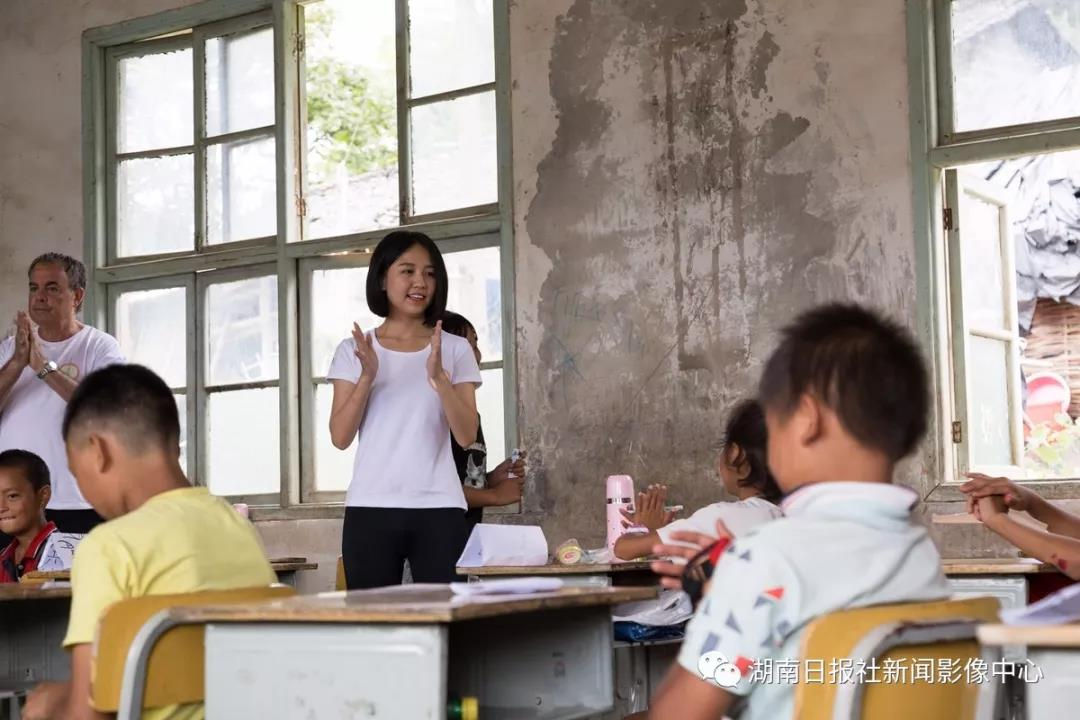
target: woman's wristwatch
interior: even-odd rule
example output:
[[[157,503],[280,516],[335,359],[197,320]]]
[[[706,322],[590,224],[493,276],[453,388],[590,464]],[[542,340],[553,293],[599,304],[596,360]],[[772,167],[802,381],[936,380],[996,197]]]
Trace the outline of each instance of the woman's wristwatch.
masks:
[[[45,379],[50,374],[58,370],[58,366],[56,362],[49,360],[43,366],[41,370],[36,373],[37,379]]]

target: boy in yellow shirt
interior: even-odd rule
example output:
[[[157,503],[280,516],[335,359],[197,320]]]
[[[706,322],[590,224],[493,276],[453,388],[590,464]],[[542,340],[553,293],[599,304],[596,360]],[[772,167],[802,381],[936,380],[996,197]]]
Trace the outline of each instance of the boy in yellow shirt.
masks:
[[[92,645],[99,617],[110,604],[133,597],[271,585],[276,579],[253,527],[226,502],[189,483],[179,463],[179,420],[173,395],[163,380],[146,368],[135,365],[115,365],[93,372],[82,381],[68,404],[63,426],[69,465],[85,498],[108,522],[96,527],[77,548],[72,569],[72,607],[65,645],[71,652],[72,678],[66,683],[43,683],[31,694],[23,715],[27,720],[51,718],[74,720],[107,718],[90,707]],[[141,715],[145,719],[204,718],[202,704],[156,708]]]

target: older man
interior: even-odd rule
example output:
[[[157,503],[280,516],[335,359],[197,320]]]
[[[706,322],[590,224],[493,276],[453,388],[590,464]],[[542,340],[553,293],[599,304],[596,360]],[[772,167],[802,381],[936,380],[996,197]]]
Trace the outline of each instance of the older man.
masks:
[[[0,343],[0,450],[21,449],[34,452],[45,460],[52,478],[52,496],[45,514],[62,532],[85,533],[102,520],[83,497],[68,467],[61,427],[67,403],[80,380],[92,371],[107,365],[125,362],[114,337],[78,321],[76,316],[82,305],[86,289],[86,269],[79,260],[60,253],[47,253],[35,259],[28,270],[29,286],[28,312],[18,312],[15,335]]]

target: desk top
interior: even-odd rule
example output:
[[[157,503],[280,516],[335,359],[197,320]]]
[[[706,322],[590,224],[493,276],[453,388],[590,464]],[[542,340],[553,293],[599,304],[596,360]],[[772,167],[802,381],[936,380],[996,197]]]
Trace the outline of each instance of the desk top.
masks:
[[[984,624],[977,627],[978,640],[985,645],[998,646],[1010,644],[1020,644],[1041,647],[1068,647],[1080,649],[1080,624],[1049,625],[1037,626],[1015,626],[1000,624]]]
[[[307,562],[305,558],[288,558],[271,560],[271,567],[277,573],[283,573],[317,569],[319,564]],[[23,577],[23,584],[39,584],[48,580],[57,580],[66,581],[70,580],[70,570],[59,570],[57,571],[33,571],[26,573]]]
[[[171,611],[176,618],[206,622],[283,622],[433,624],[546,610],[609,605],[655,598],[658,593],[656,588],[637,587],[615,588],[564,588],[557,591],[524,595],[478,596],[455,596],[447,585],[413,584],[378,589],[299,596],[262,603],[234,605],[178,607]]]
[[[643,571],[650,572],[650,561],[628,561],[628,562],[609,564],[580,564],[566,565],[555,563],[537,566],[496,566],[474,567],[457,567],[458,573],[463,575],[486,576],[499,576],[503,575],[524,576],[563,575],[604,575],[623,572]]]
[[[71,587],[57,587],[43,588],[40,583],[2,583],[0,587],[0,602],[27,600],[62,598],[71,598]]]
[[[1014,558],[964,559],[942,559],[943,572],[947,575],[1001,575],[1055,573],[1059,571],[1052,565],[1041,561],[1035,558],[1018,557]]]

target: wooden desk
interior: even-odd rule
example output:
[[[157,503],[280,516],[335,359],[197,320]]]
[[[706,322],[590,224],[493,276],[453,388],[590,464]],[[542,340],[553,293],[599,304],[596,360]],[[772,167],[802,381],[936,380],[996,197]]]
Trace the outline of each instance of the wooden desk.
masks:
[[[31,683],[45,679],[63,680],[70,676],[70,658],[61,646],[67,629],[71,592],[70,587],[45,587],[20,583],[0,584],[0,683],[7,685],[14,683]]]
[[[1031,663],[1025,671],[1033,674],[1032,679],[1038,678],[1037,682],[1018,682],[1018,687],[1022,688],[1021,706],[1027,713],[1020,716],[1034,719],[1068,717],[1074,716],[1066,708],[1075,707],[1079,696],[1076,679],[1080,674],[1080,624],[1040,626],[1010,626],[999,624],[990,624],[977,627],[978,640],[983,647],[984,658],[989,666],[1003,658],[1010,660],[1007,647],[1026,646],[1026,652],[1020,663]],[[990,717],[981,705],[979,718]]]
[[[1015,558],[965,559],[942,559],[942,568],[947,576],[960,576],[983,575],[995,576],[1018,575],[1026,575],[1058,572],[1054,566],[1034,558],[1019,557]]]
[[[295,575],[297,571],[318,569],[318,564],[307,562],[307,558],[285,558],[283,559],[271,559],[270,564],[282,583],[295,586]],[[40,584],[49,580],[70,581],[70,570],[62,570],[58,571],[33,571],[25,574],[21,584],[25,585],[32,584]]]
[[[538,566],[509,566],[463,567],[456,568],[459,574],[468,576],[470,581],[489,578],[552,576],[559,577],[569,586],[601,587],[620,586],[655,586],[659,584],[658,578],[651,570],[649,561],[631,561],[623,563],[603,564],[582,564],[566,565],[554,563]]]
[[[257,605],[177,608],[169,613],[176,623],[206,623],[206,709],[208,717],[250,718],[341,717],[351,714],[381,717],[444,717],[448,695],[479,697],[483,717],[543,717],[555,720],[589,717],[609,710],[613,704],[613,654],[610,605],[656,597],[656,588],[570,588],[527,596],[455,597],[446,585],[409,585],[391,588],[296,597]]]

